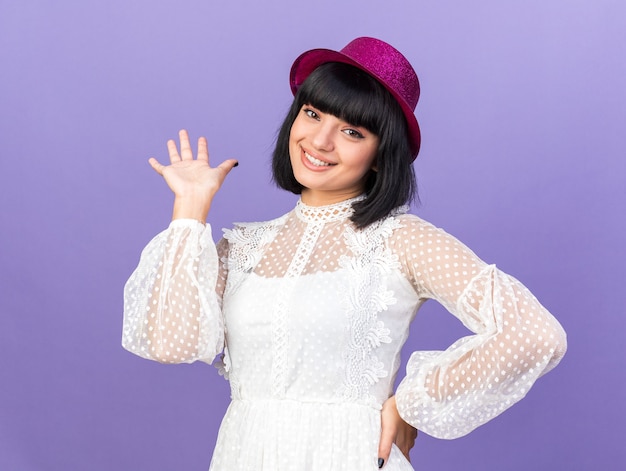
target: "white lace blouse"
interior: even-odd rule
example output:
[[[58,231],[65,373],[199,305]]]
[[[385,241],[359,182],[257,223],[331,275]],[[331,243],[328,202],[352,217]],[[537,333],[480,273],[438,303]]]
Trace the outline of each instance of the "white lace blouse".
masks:
[[[426,299],[436,300],[473,332],[442,351],[417,351],[411,355],[405,376],[395,392],[398,409],[403,419],[418,429],[436,437],[453,438],[466,434],[523,398],[535,380],[558,364],[566,349],[566,336],[560,325],[519,281],[486,264],[455,238],[415,216],[399,212],[358,231],[349,220],[352,200],[327,207],[310,207],[300,202],[290,213],[270,222],[238,224],[215,246],[209,226],[192,220],[177,220],[149,243],[125,288],[123,347],[142,357],[168,363],[203,361],[211,363],[219,354],[221,370],[230,380],[233,402],[270,411],[268,404],[317,404],[316,414],[323,414],[324,407],[334,407],[328,418],[340,429],[355,413],[336,414],[337,406],[348,411],[357,406],[379,413],[382,403],[391,395],[399,364],[399,354],[417,310]],[[229,446],[239,443],[239,456],[255,452],[241,452],[241,421],[270,420],[247,411],[224,420],[214,457],[214,469],[236,469]],[[375,454],[379,432],[374,425],[364,454]],[[267,449],[255,457],[235,458],[252,466],[267,458]],[[265,424],[262,440],[272,440]],[[340,448],[357,446],[337,439]],[[255,432],[248,430],[251,442]]]

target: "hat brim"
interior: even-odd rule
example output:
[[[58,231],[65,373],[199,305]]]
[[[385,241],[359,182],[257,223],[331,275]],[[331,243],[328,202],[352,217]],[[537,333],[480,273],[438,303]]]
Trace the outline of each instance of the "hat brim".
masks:
[[[414,159],[416,158],[419,152],[421,140],[421,134],[419,126],[412,107],[398,94],[383,79],[354,60],[340,52],[327,49],[314,49],[305,52],[296,59],[293,64],[290,73],[290,85],[292,93],[295,95],[298,89],[306,79],[316,68],[325,63],[332,62],[338,62],[348,64],[356,67],[372,76],[391,93],[401,107],[408,127],[409,141],[410,148]]]

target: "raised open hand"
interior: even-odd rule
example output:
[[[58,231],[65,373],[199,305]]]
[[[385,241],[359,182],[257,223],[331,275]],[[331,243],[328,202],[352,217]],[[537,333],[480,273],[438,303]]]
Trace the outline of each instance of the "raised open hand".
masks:
[[[175,195],[175,199],[173,219],[186,218],[192,218],[204,222],[208,213],[214,196],[221,186],[226,176],[234,166],[238,164],[235,159],[229,159],[214,167],[210,167],[207,140],[202,136],[198,141],[198,149],[197,156],[195,160],[191,148],[187,131],[181,129],[179,133],[180,147],[180,155],[174,140],[169,140],[167,144],[170,160],[170,165],[163,165],[154,158],[149,158],[149,163],[156,172],[163,176],[166,182]]]

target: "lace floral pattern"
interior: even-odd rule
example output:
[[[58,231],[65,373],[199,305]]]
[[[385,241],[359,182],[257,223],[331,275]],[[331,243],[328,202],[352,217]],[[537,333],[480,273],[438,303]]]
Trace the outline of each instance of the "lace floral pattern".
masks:
[[[263,247],[273,240],[277,232],[284,222],[285,218],[284,216],[268,223],[239,223],[232,230],[224,229],[224,238],[228,240],[230,244],[229,254],[226,260],[229,274],[226,292],[232,295],[235,292],[242,280],[242,275],[252,272],[259,261],[263,253]]]
[[[391,343],[390,331],[378,317],[378,314],[396,302],[393,291],[387,288],[385,275],[399,267],[398,259],[386,246],[385,241],[400,224],[395,218],[391,217],[368,226],[360,232],[348,227],[345,233],[346,243],[353,256],[344,255],[340,260],[340,265],[350,271],[350,277],[353,281],[348,294],[346,313],[349,323],[349,338],[345,352],[346,376],[340,393],[344,400],[374,402],[369,392],[370,386],[389,375],[383,362],[379,361],[375,351],[383,343]]]
[[[356,229],[350,219],[354,199],[327,207],[312,207],[299,202],[294,211],[270,222],[236,225],[215,248],[208,228],[193,221],[175,222],[146,248],[139,266],[126,286],[124,346],[138,355],[164,362],[211,361],[222,349],[221,371],[230,380],[232,401],[221,427],[211,469],[324,469],[330,463],[341,463],[341,470],[368,469],[375,466],[380,435],[380,408],[393,391],[401,349],[416,311],[426,299],[436,300],[473,332],[440,352],[417,351],[411,355],[405,376],[395,393],[398,410],[404,421],[435,437],[453,438],[464,435],[522,399],[537,378],[554,367],[565,353],[566,337],[560,325],[518,281],[485,263],[454,237],[415,216],[399,211],[363,229]],[[412,470],[408,461],[390,459],[384,466],[391,471]]]

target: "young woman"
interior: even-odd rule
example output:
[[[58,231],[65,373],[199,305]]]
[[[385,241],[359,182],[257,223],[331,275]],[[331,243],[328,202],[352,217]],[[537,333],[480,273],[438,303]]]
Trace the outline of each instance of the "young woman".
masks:
[[[125,288],[124,347],[143,357],[167,363],[219,360],[221,370],[231,383],[232,401],[222,423],[211,466],[212,470],[364,470],[368,469],[413,470],[407,458],[418,429],[437,437],[454,438],[468,433],[520,400],[538,377],[555,367],[565,352],[566,338],[560,325],[519,281],[486,264],[454,237],[405,211],[416,189],[412,163],[420,148],[420,131],[413,112],[419,96],[418,78],[407,60],[390,45],[372,38],[357,38],[339,52],[321,49],[306,52],[293,63],[290,82],[295,98],[280,131],[273,157],[273,177],[278,186],[302,196],[292,211],[272,221],[236,225],[215,246],[206,220],[214,195],[237,161],[231,159],[211,168],[205,138],[200,138],[195,160],[185,131],[180,131],[180,153],[172,140],[168,142],[170,166],[149,160],[175,194],[173,220],[168,228],[149,243]],[[475,333],[459,340],[443,352],[413,352],[405,376],[394,394],[393,387],[399,364],[399,354],[416,311],[426,299],[436,299]]]

